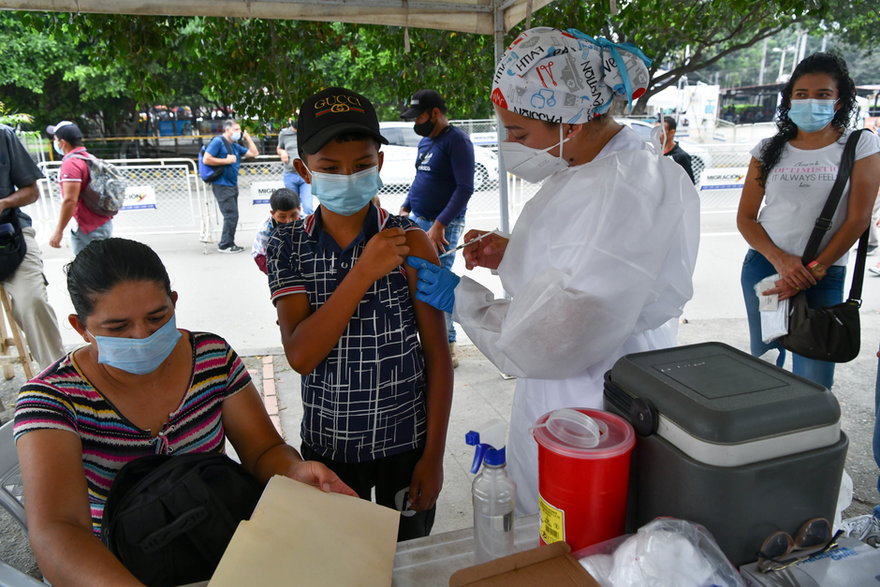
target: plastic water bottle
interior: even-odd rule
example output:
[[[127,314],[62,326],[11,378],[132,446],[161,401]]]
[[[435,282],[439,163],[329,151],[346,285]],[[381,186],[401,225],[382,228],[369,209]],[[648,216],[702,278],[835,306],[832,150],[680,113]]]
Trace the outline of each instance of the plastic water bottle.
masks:
[[[472,486],[474,525],[475,560],[477,564],[514,553],[514,528],[515,484],[507,474],[504,441],[506,424],[500,420],[494,420],[481,427],[479,431],[469,431],[466,436],[467,444],[476,447],[471,473],[478,473],[474,479]]]

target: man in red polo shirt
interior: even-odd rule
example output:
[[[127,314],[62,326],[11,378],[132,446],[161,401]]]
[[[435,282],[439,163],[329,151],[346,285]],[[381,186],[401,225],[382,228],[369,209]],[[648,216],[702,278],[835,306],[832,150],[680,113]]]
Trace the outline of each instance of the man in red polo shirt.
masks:
[[[47,133],[54,138],[54,150],[63,156],[59,180],[62,192],[62,198],[57,227],[49,242],[51,247],[60,248],[64,230],[72,217],[76,220],[77,227],[71,230],[71,244],[75,256],[93,240],[105,239],[112,236],[112,217],[99,214],[90,210],[79,196],[88,188],[90,181],[89,169],[86,162],[81,157],[90,157],[82,143],[82,134],[77,125],[69,121],[62,121],[57,124],[47,127]]]

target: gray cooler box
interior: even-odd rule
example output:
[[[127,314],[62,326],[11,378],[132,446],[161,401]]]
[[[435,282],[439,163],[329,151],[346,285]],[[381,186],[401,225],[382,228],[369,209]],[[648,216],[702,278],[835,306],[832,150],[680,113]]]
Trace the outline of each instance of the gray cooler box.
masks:
[[[671,516],[700,523],[710,531],[725,554],[737,566],[753,561],[765,537],[781,529],[793,535],[807,519],[820,516],[833,521],[848,442],[839,425],[840,411],[836,398],[825,388],[722,343],[711,342],[627,355],[618,360],[605,377],[605,409],[627,418],[638,432],[632,461],[627,529],[629,533],[658,516]]]

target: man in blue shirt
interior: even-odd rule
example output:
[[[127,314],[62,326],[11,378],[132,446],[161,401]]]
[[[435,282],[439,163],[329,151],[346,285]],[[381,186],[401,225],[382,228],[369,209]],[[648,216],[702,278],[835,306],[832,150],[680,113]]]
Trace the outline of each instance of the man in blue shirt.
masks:
[[[255,144],[247,132],[242,133],[240,125],[234,119],[229,119],[224,122],[224,133],[212,139],[207,148],[203,159],[205,164],[212,166],[225,166],[223,174],[212,183],[212,190],[223,218],[223,225],[217,251],[223,253],[237,253],[245,249],[235,244],[234,239],[239,215],[238,210],[238,175],[242,157],[256,157],[259,153]],[[242,137],[247,143],[247,148],[237,143]]]
[[[464,227],[466,206],[474,190],[475,161],[473,145],[467,133],[449,124],[446,114],[447,108],[443,97],[435,90],[423,89],[412,95],[408,109],[401,113],[403,120],[414,121],[414,131],[424,138],[419,143],[416,164],[416,175],[400,211],[401,215],[408,215],[427,233],[430,240],[441,254],[457,245]],[[456,333],[451,317],[447,312],[446,317],[448,337],[453,367],[457,367],[458,363],[455,351]],[[439,257],[443,268],[452,269],[455,253]]]

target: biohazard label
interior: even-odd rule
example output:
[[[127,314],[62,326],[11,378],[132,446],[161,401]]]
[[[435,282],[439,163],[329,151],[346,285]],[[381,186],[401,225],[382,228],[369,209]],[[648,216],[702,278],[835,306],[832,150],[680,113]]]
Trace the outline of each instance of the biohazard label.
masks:
[[[564,511],[553,506],[547,502],[539,494],[540,534],[541,540],[546,544],[550,544],[559,541],[565,541],[565,515]]]

